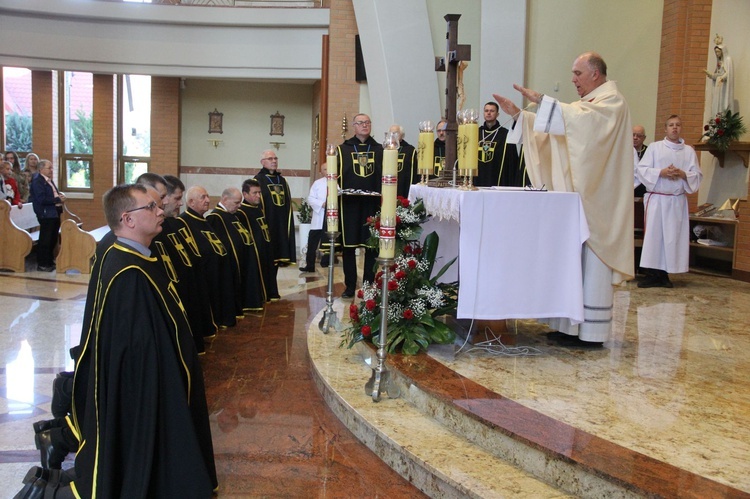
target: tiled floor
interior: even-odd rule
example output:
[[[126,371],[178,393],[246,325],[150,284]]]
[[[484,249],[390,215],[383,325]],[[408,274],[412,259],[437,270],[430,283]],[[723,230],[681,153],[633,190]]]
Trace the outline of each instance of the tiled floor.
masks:
[[[519,323],[518,335],[506,335],[510,342],[538,345],[545,355],[537,357],[503,357],[481,352],[455,356],[452,349],[436,349],[433,356],[452,369],[528,407],[588,432],[750,493],[749,471],[750,439],[750,362],[747,355],[749,347],[750,285],[733,280],[688,274],[674,277],[675,289],[637,289],[633,283],[617,290],[616,324],[604,350],[587,352],[549,347],[542,338],[544,329],[532,322]],[[264,314],[244,319],[237,327],[220,333],[203,358],[222,497],[416,497],[421,494],[378,460],[330,413],[312,383],[305,337],[310,317],[325,306],[323,273],[301,278],[295,268],[280,271],[281,302],[270,304]],[[34,448],[31,422],[49,417],[51,382],[56,372],[72,368],[67,349],[77,343],[88,277],[29,272],[24,274],[0,273],[0,354],[4,359],[0,373],[0,497],[13,497],[25,472],[40,457]]]

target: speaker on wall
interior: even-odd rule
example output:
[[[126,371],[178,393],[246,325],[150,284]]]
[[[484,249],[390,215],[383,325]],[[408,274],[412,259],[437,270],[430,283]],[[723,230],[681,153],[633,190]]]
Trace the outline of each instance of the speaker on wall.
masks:
[[[359,35],[355,35],[355,79],[358,83],[362,83],[367,81],[364,60],[362,53],[360,39]]]

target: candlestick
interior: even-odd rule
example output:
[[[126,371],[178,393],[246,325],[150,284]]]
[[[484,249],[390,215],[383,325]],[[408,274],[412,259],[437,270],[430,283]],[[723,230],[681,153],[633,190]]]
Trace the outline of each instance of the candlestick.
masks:
[[[338,186],[337,181],[338,175],[337,152],[336,148],[333,144],[329,144],[326,149],[327,159],[327,172],[326,176],[327,182],[327,189],[326,212],[327,232],[338,231]]]
[[[434,167],[434,140],[432,122],[428,120],[426,121],[420,122],[420,132],[418,142],[418,173],[424,176],[431,174]]]
[[[396,210],[397,197],[398,153],[399,144],[396,135],[388,133],[384,144],[383,159],[383,171],[381,193],[381,210],[379,235],[380,249],[379,258],[394,258],[395,252]]]

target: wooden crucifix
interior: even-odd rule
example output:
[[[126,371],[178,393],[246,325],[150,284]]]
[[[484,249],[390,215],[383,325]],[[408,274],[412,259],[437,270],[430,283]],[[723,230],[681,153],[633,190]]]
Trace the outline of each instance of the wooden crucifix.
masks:
[[[453,178],[457,156],[457,133],[456,108],[458,87],[457,83],[459,64],[464,61],[471,61],[471,45],[458,45],[458,21],[461,16],[460,14],[447,14],[444,18],[447,22],[447,48],[445,57],[436,57],[436,71],[446,71],[446,102],[445,117],[447,121],[446,132],[445,165],[441,179]]]

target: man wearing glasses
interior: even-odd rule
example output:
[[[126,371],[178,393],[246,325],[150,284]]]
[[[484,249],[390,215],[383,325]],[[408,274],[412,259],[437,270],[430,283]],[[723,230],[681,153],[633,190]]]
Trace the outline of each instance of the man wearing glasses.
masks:
[[[260,161],[262,168],[254,178],[261,184],[261,204],[269,227],[274,261],[277,266],[282,267],[296,263],[296,246],[291,193],[287,181],[278,171],[278,158],[273,150],[266,150],[261,153]]]
[[[77,454],[75,480],[68,484],[61,478],[59,493],[70,486],[78,497],[134,497],[140,495],[154,497],[209,497],[217,486],[212,444],[202,371],[183,306],[159,259],[149,251],[150,242],[161,230],[164,213],[142,185],[124,185],[113,188],[104,195],[104,208],[108,224],[117,237],[101,267],[98,282],[92,284],[108,292],[95,294],[91,336],[78,360],[74,389],[74,424],[85,443]]]
[[[351,190],[352,193],[342,195],[339,208],[343,250],[343,264],[345,288],[341,298],[354,298],[357,282],[356,251],[358,247],[365,248],[363,281],[374,282],[375,250],[367,248],[365,244],[370,235],[366,224],[367,218],[375,215],[380,205],[380,197],[373,194],[380,193],[383,150],[381,145],[371,135],[371,120],[367,114],[358,114],[353,117],[354,136],[343,142],[338,148],[338,166],[339,184],[342,190]]]

